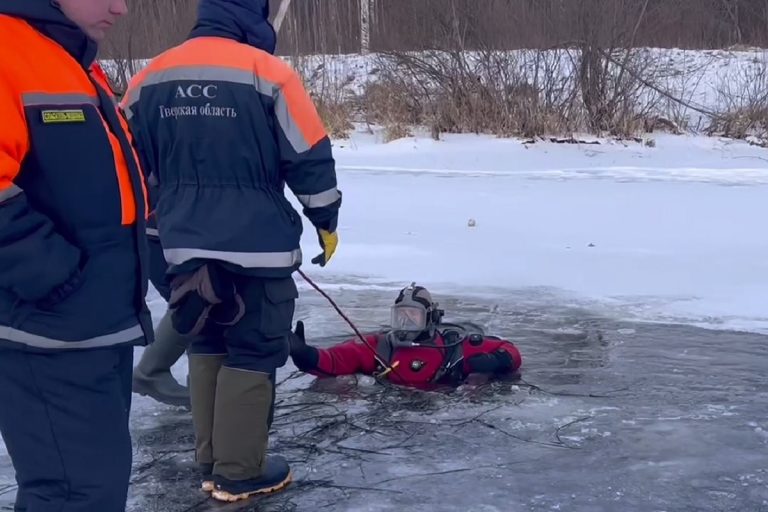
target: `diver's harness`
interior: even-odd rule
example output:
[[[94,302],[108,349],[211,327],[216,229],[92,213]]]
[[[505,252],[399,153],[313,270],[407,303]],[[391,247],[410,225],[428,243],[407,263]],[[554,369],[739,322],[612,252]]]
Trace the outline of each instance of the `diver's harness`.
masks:
[[[444,343],[441,347],[430,343],[411,342],[410,344],[397,343],[400,347],[427,348],[438,350],[444,350],[444,355],[440,367],[430,382],[436,384],[448,376],[458,379],[457,371],[464,359],[462,345],[466,339],[473,343],[481,343],[485,336],[481,327],[471,323],[462,324],[452,323],[441,323],[435,332],[442,337]],[[395,370],[399,362],[392,360],[397,349],[394,342],[390,338],[395,334],[391,331],[386,331],[377,335],[376,351],[377,355],[377,379],[386,377]]]

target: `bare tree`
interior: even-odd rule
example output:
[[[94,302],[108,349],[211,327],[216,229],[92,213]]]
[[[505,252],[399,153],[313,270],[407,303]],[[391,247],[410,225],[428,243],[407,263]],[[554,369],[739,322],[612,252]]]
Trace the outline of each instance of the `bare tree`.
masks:
[[[361,51],[362,54],[368,54],[370,51],[370,36],[371,14],[371,0],[360,0],[360,29]]]
[[[605,13],[618,13],[618,26],[603,23],[599,28],[603,37],[612,37],[618,29],[634,34],[634,45],[641,47],[719,48],[738,44],[759,46],[768,45],[768,0],[650,0],[643,22],[636,30],[619,11],[625,8],[636,14],[643,1],[607,0],[596,3],[589,0],[377,0],[282,0],[276,3],[274,25],[280,33],[279,50],[282,54],[353,53],[373,51],[439,49],[444,39],[444,19],[455,19],[453,42],[460,39],[469,51],[489,46],[500,49],[546,48],[577,39],[580,34],[580,21],[585,15],[605,19]],[[147,58],[153,56],[181,38],[193,19],[197,0],[134,0],[131,4],[130,22],[123,23],[124,31],[133,33],[131,37],[124,33],[114,38],[116,44],[107,48],[107,56],[117,53],[124,54],[129,43],[135,58]],[[465,13],[469,19],[457,19],[451,12]]]
[[[274,19],[273,25],[275,29],[275,31],[279,34],[281,28],[284,20],[288,12],[288,10],[291,4],[291,0],[281,0],[277,13]]]
[[[740,23],[739,14],[740,0],[719,0],[721,7],[726,18],[730,21],[736,44],[742,44],[743,40],[743,36]]]

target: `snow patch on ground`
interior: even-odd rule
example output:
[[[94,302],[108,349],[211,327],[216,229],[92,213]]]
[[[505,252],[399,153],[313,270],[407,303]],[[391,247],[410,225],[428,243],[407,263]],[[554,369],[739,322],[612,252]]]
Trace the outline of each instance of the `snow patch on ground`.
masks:
[[[523,145],[520,141],[473,135],[452,135],[440,141],[412,137],[387,144],[377,143],[375,134],[360,133],[348,141],[336,141],[336,156],[344,199],[339,230],[341,242],[337,255],[327,269],[305,268],[312,276],[335,287],[374,287],[394,290],[414,280],[457,295],[503,296],[525,290],[529,301],[578,303],[614,317],[766,332],[768,316],[763,306],[768,300],[768,239],[761,234],[768,209],[764,200],[768,183],[768,152],[745,143],[701,137],[659,136],[655,149],[636,144],[607,143],[596,146],[543,144]],[[312,255],[318,250],[311,226],[306,224],[304,243],[305,254]],[[356,278],[355,284],[345,284],[344,275]]]

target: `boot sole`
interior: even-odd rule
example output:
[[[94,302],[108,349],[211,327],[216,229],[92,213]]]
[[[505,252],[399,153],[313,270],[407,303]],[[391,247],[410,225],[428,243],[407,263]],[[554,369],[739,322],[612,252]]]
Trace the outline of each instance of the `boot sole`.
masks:
[[[251,492],[238,494],[232,494],[228,492],[220,490],[213,490],[212,495],[213,498],[219,501],[231,503],[248,499],[254,496],[276,493],[286,488],[292,481],[292,473],[289,473],[283,481],[276,485],[266,488]]]
[[[212,481],[210,481],[206,480],[208,481],[203,481],[201,485],[201,490],[204,492],[213,492],[215,489],[215,483]]]

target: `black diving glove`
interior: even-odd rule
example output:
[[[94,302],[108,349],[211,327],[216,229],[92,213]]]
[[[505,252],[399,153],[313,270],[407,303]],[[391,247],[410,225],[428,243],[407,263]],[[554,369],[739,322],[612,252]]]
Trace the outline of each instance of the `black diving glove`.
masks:
[[[303,321],[298,321],[294,331],[289,335],[290,353],[294,363],[300,370],[310,370],[316,368],[319,360],[319,353],[315,348],[307,344],[305,339],[304,326]]]
[[[302,321],[298,321],[296,325],[295,330],[291,333],[289,341],[290,343],[290,353],[292,356],[300,353],[304,351],[308,348],[305,337],[304,330],[304,325]]]

